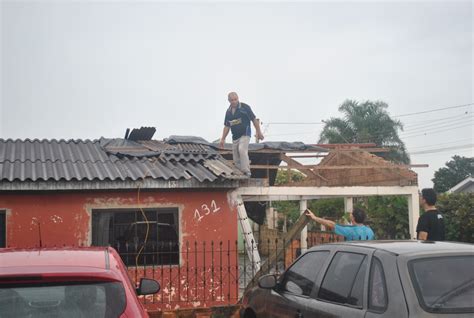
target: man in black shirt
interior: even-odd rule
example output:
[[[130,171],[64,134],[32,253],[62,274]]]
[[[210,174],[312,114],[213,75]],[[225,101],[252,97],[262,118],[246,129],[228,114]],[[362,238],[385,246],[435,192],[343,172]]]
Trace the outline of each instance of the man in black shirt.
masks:
[[[229,132],[229,129],[232,133],[233,147],[233,159],[236,166],[250,178],[250,164],[248,154],[248,146],[250,141],[251,131],[250,121],[254,124],[257,135],[257,139],[261,140],[265,139],[260,129],[259,122],[249,105],[240,102],[237,93],[232,92],[228,94],[228,100],[230,104],[225,116],[223,133],[220,142],[220,147],[224,148],[225,139]]]
[[[422,207],[425,212],[420,217],[418,221],[417,230],[418,240],[442,241],[445,239],[445,229],[443,215],[436,210],[435,204],[437,199],[436,192],[430,188],[426,188],[421,191],[420,202]]]

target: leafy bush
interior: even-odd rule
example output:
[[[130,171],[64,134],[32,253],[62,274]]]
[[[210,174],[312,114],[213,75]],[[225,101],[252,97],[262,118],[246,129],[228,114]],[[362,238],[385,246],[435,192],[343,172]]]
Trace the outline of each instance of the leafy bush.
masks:
[[[474,243],[474,193],[461,193],[459,194],[443,194],[438,197],[437,208],[443,215],[445,220],[446,240]]]
[[[361,207],[365,208],[368,218],[368,225],[371,227],[375,234],[376,239],[406,239],[410,238],[409,231],[408,208],[408,202],[406,197],[402,196],[376,196],[367,198]]]

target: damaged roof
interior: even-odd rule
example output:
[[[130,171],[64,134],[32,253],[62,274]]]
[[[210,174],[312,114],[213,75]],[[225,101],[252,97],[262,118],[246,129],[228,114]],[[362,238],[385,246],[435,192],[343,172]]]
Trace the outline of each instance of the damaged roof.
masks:
[[[166,180],[191,180],[199,182],[207,182],[237,180],[246,178],[232,163],[226,160],[211,146],[197,143],[147,140],[143,141],[124,139],[108,139],[102,138],[95,140],[24,140],[0,139],[0,182],[76,181],[134,181],[147,179]]]

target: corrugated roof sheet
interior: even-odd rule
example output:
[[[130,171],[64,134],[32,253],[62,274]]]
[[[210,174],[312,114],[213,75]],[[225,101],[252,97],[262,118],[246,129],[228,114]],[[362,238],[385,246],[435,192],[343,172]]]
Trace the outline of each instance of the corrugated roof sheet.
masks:
[[[122,139],[76,140],[6,140],[0,139],[0,181],[29,181],[94,180],[101,181],[138,180],[146,178],[150,178],[166,180],[195,179],[201,182],[218,180],[229,180],[246,178],[243,174],[221,156],[211,147],[205,145],[180,143],[172,145],[162,141],[147,141],[139,142]]]

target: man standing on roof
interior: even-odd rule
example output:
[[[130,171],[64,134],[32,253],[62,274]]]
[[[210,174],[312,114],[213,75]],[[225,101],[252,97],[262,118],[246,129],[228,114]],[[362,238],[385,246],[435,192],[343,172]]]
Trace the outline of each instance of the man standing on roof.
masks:
[[[224,127],[219,146],[224,149],[225,139],[231,129],[233,145],[232,147],[233,153],[233,159],[236,166],[249,177],[251,176],[250,167],[250,163],[248,153],[248,148],[251,136],[251,129],[250,122],[252,122],[256,130],[256,136],[258,140],[263,140],[264,138],[260,128],[259,122],[249,105],[240,102],[237,93],[231,91],[228,95],[228,100],[230,105],[225,114]]]
[[[445,228],[443,216],[436,208],[435,205],[437,198],[436,192],[431,188],[426,188],[421,191],[420,200],[420,204],[425,212],[419,218],[416,231],[419,240],[441,241],[445,241]]]
[[[351,241],[352,240],[374,240],[374,234],[371,228],[363,224],[366,218],[366,214],[363,210],[355,207],[351,215],[351,219],[352,225],[341,225],[329,220],[324,219],[316,216],[308,209],[305,211],[305,215],[318,223],[323,225],[332,230],[333,229],[335,234],[339,235],[344,236],[345,240]]]

